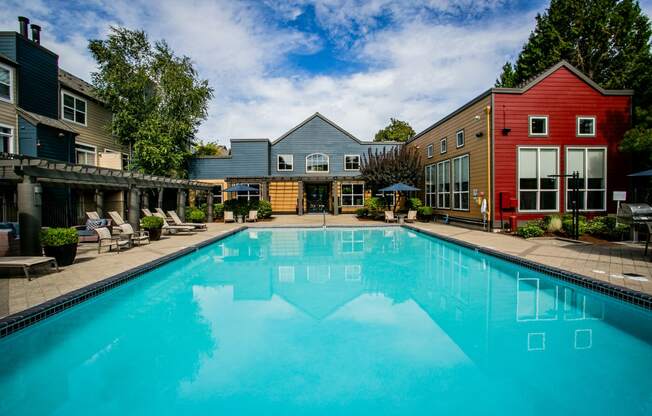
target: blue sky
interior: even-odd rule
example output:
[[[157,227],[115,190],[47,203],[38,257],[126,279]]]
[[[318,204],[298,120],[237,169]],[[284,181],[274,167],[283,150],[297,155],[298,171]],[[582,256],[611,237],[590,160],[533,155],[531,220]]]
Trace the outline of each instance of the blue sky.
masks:
[[[428,0],[424,1],[356,0],[195,0],[185,1],[163,0],[4,0],[0,23],[1,30],[17,30],[17,15],[24,15],[43,27],[42,43],[60,55],[60,66],[88,80],[95,65],[87,50],[87,39],[105,37],[111,24],[146,30],[152,40],[165,39],[177,53],[191,56],[200,74],[215,88],[215,98],[210,102],[209,117],[199,130],[199,138],[227,143],[229,138],[254,137],[276,138],[317,110],[361,139],[368,140],[393,117],[407,120],[419,131],[492,85],[503,63],[517,54],[534,26],[534,16],[546,8],[548,0]],[[652,10],[652,0],[640,2],[649,15]]]

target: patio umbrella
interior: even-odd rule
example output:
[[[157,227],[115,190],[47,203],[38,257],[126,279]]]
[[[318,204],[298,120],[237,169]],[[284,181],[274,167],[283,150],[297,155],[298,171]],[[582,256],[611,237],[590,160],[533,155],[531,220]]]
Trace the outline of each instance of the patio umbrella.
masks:
[[[378,191],[383,192],[405,192],[416,191],[420,190],[420,189],[413,186],[402,183],[397,183],[384,188],[383,188]],[[394,207],[394,211],[395,211],[397,206],[398,206],[398,198],[396,198],[396,202]]]
[[[652,177],[652,169],[644,171],[643,171],[627,175],[630,177]]]
[[[238,184],[231,186],[224,190],[224,192],[252,192],[258,191],[258,189],[244,184]]]

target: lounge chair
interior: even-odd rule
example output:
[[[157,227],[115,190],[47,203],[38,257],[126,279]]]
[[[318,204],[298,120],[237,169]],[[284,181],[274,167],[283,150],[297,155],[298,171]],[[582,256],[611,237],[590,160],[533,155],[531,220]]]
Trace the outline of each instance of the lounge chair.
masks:
[[[386,211],[384,212],[385,216],[385,222],[396,222],[398,221],[396,217],[394,215],[393,211]]]
[[[135,231],[131,225],[132,224],[125,223],[120,226],[123,235],[127,235],[132,245],[136,243],[139,245],[146,241],[148,245],[150,243],[148,231],[144,230]]]
[[[14,257],[0,257],[0,268],[22,268],[26,278],[31,281],[29,274],[29,268],[35,266],[43,264],[49,263],[54,266],[57,272],[59,271],[58,265],[56,260],[54,257],[34,256],[18,256]]]
[[[178,232],[191,232],[195,230],[195,228],[194,227],[182,226],[170,225],[167,223],[165,215],[162,214],[156,211],[153,215],[163,219],[163,223],[162,230],[168,233],[168,234],[172,234],[173,231]]]
[[[235,222],[234,213],[231,211],[224,211],[224,223],[231,222]]]
[[[645,250],[645,251],[644,255],[647,255],[648,251],[648,247],[652,238],[652,222],[646,222],[647,229],[648,233],[646,241]]]
[[[407,216],[404,221],[409,223],[414,222],[416,221],[417,217],[417,211],[415,210],[409,210]]]
[[[117,236],[112,236],[110,230],[106,227],[101,227],[94,230],[98,236],[98,253],[100,253],[102,247],[108,246],[110,252],[113,247],[116,247],[119,254],[121,247],[130,245],[130,240],[123,239]]]
[[[248,215],[246,219],[246,221],[253,222],[257,222],[257,217],[258,213],[257,210],[250,210]]]
[[[91,220],[99,220],[101,219],[99,215],[96,211],[91,211],[93,212],[86,212],[87,217]]]
[[[109,211],[108,213],[112,220],[115,226],[119,226],[125,224],[125,222],[122,218],[118,212],[114,211]]]
[[[146,216],[153,216],[153,215],[149,209],[145,208],[141,209],[142,213]]]
[[[182,222],[180,218],[175,211],[171,210],[167,212],[172,220],[173,220],[173,224],[179,226],[185,226],[187,227],[191,226],[199,230],[206,230],[208,226],[204,223],[188,223]]]

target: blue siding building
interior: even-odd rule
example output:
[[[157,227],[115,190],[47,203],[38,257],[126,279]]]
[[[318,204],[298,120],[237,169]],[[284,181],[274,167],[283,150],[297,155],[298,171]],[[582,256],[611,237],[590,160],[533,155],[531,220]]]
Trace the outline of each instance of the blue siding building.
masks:
[[[329,211],[334,213],[351,212],[363,205],[365,199],[371,192],[360,178],[359,169],[364,154],[392,149],[402,144],[395,142],[369,142],[361,141],[345,130],[319,113],[316,113],[274,141],[266,139],[232,139],[230,156],[196,158],[191,161],[190,172],[191,178],[215,184],[215,192],[219,198],[230,197],[221,193],[225,187],[238,183],[248,184],[259,191],[236,195],[239,199],[268,199],[272,204],[273,211],[279,213],[296,213]]]

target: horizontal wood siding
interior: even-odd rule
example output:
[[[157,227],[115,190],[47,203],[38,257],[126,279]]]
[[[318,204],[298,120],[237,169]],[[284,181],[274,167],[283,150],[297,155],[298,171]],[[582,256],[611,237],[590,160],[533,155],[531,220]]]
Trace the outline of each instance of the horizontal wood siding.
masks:
[[[59,91],[58,70],[58,57],[31,41],[16,34],[17,48],[17,62],[21,65],[18,74],[19,96],[18,105],[23,109],[52,118],[58,119],[58,95]]]
[[[297,208],[298,190],[298,182],[282,181],[273,181],[269,183],[269,196],[273,212],[278,213],[296,213]]]
[[[189,173],[191,179],[223,179],[229,177],[264,177],[268,176],[269,143],[267,140],[245,141],[241,141],[233,140],[231,146],[231,157],[208,157],[191,159]]]
[[[18,119],[19,133],[18,135],[19,139],[19,150],[20,154],[34,157],[38,157],[37,150],[37,128],[22,117],[18,115]]]
[[[18,36],[16,32],[4,32],[0,34],[0,53],[1,53],[9,58],[14,61],[18,60],[17,59],[16,54],[16,37]]]
[[[17,153],[18,151],[17,146],[18,136],[16,107],[15,103],[17,99],[17,79],[16,68],[11,68],[12,73],[11,78],[13,81],[12,90],[12,94],[14,101],[12,103],[0,100],[0,124],[11,127],[13,129],[14,143],[14,147],[13,152]],[[0,36],[0,42],[2,39]]]
[[[487,115],[485,110],[490,104],[490,96],[488,95],[436,127],[409,143],[408,146],[418,148],[424,170],[422,174],[422,182],[424,190],[421,194],[425,202],[425,167],[446,160],[450,160],[452,170],[452,159],[467,154],[469,155],[469,211],[454,210],[451,197],[451,209],[434,209],[437,214],[447,214],[453,217],[481,220],[482,216],[479,205],[473,200],[473,193],[474,189],[480,192],[487,192],[487,180],[488,176],[487,161]],[[456,148],[456,132],[463,129],[465,136],[465,145],[460,148]],[[447,139],[447,150],[445,154],[440,154],[440,141],[443,137]],[[429,144],[433,144],[433,158],[427,158],[427,148]],[[475,136],[481,133],[480,137]]]
[[[56,129],[43,125],[39,125],[36,130],[37,132],[37,156],[41,158],[63,161],[70,162],[74,162],[75,157],[74,150],[74,138],[72,133],[64,133],[63,137],[59,136],[60,131]]]
[[[559,146],[559,165],[560,173],[565,173],[565,151],[568,146],[603,146],[608,148],[607,155],[607,198],[609,211],[614,212],[615,204],[610,201],[612,190],[625,190],[627,185],[625,175],[628,171],[618,150],[618,146],[630,124],[631,96],[604,96],[563,66],[559,69],[523,94],[494,93],[495,153],[495,199],[498,205],[499,192],[507,192],[517,199],[517,170],[518,146]],[[530,137],[528,115],[548,115],[548,137]],[[596,137],[577,137],[576,132],[576,116],[596,116]],[[538,218],[549,213],[532,214],[528,213],[518,213],[518,219],[522,221]],[[565,203],[564,184],[562,179],[560,188],[559,205],[562,211]],[[499,209],[494,209],[494,220],[500,219]],[[512,129],[506,136],[502,131],[503,127]]]

